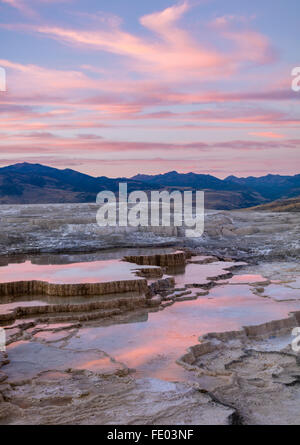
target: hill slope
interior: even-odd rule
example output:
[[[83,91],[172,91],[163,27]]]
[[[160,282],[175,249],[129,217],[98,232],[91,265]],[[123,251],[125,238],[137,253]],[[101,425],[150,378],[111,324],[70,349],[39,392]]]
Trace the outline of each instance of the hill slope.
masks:
[[[300,196],[299,196],[295,198],[283,199],[277,200],[270,203],[253,207],[244,210],[266,211],[273,212],[300,212]]]
[[[185,174],[181,174],[175,171],[167,173],[153,176],[149,175],[136,175],[130,179],[146,182],[153,184],[157,184],[163,186],[186,187],[201,190],[209,189],[212,190],[227,190],[231,191],[233,190],[238,191],[247,189],[247,186],[241,186],[233,182],[228,181],[224,181],[213,176],[209,175],[190,173]]]
[[[209,209],[223,209],[227,210],[258,206],[279,198],[288,198],[300,195],[300,175],[290,176],[269,175],[261,178],[239,178],[232,176],[222,180],[210,175],[205,175],[192,173],[182,174],[175,171],[159,175],[137,175],[130,179],[124,178],[113,179],[105,177],[94,177],[69,169],[62,170],[38,164],[22,163],[0,168],[0,204],[57,203],[95,202],[96,196],[100,191],[107,190],[118,192],[119,182],[128,182],[128,192],[135,190],[141,190],[148,191],[157,189],[162,190],[205,190],[205,207]]]
[[[264,197],[269,200],[276,200],[282,198],[288,198],[300,195],[300,174],[293,176],[289,176],[273,175],[269,174],[269,175],[257,178],[255,177],[242,178],[238,178],[234,176],[230,176],[223,181],[229,184],[234,184],[240,187],[246,187],[252,190],[257,192]]]
[[[124,182],[124,179],[111,179],[106,177],[97,178],[69,169],[62,170],[38,164],[23,163],[9,166],[0,169],[0,204],[50,203],[95,202],[97,193],[104,190],[118,191],[119,182]],[[143,190],[150,186],[141,182],[125,179],[128,184],[128,190],[131,191],[136,189]]]

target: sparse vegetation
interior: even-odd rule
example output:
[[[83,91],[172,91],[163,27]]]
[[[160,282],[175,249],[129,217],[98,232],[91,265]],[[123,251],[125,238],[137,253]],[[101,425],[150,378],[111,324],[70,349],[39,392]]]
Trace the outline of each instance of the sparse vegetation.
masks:
[[[277,200],[270,203],[257,206],[246,209],[244,210],[256,210],[260,211],[281,212],[300,212],[300,196],[299,196],[295,198],[283,199]]]

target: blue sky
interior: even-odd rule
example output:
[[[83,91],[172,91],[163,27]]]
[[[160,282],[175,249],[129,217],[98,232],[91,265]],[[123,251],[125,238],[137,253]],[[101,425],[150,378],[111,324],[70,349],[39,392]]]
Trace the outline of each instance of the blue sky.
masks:
[[[2,165],[23,161],[43,163],[61,168],[72,168],[92,174],[113,176],[163,172],[171,170],[204,172],[223,177],[233,173],[242,176],[270,173],[299,174],[299,94],[291,90],[291,69],[300,65],[299,43],[300,39],[300,3],[296,0],[266,0],[249,2],[233,0],[140,1],[22,0],[0,0],[0,65],[7,71],[7,92],[0,92],[0,145]]]

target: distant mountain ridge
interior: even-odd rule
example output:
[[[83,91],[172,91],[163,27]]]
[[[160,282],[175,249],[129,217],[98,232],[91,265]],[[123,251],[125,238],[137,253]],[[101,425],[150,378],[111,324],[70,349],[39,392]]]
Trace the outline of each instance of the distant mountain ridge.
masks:
[[[139,174],[131,178],[123,178],[93,177],[68,168],[63,170],[39,164],[22,163],[0,168],[0,204],[68,203],[83,202],[95,202],[97,193],[104,190],[118,191],[120,182],[127,182],[129,192],[136,190],[142,190],[146,191],[156,189],[160,190],[164,189],[171,190],[175,189],[184,190],[206,190],[206,208],[219,209],[234,209],[250,207],[266,204],[277,199],[287,199],[300,195],[300,175],[291,176],[269,175],[258,178],[253,177],[241,178],[230,176],[223,180],[210,175],[192,173],[182,174],[174,171],[158,175],[147,175]]]
[[[265,176],[257,178],[257,177],[238,178],[234,176],[227,177],[224,181],[233,184],[233,183],[239,186],[245,186],[259,193],[266,198],[270,200],[274,200],[282,198],[286,198],[295,197],[300,195],[300,174],[292,176],[288,176],[274,175],[270,174]]]
[[[175,171],[160,175],[137,175],[131,178],[137,180],[165,186],[188,186],[203,189],[224,190],[240,190],[251,192],[255,192],[268,201],[284,198],[296,197],[300,195],[300,174],[289,176],[274,175],[270,174],[260,177],[253,177],[239,178],[235,176],[229,176],[223,180],[214,177],[210,175],[197,174],[193,173],[181,174]]]
[[[52,203],[81,202],[95,202],[97,193],[104,190],[118,191],[119,186],[119,182],[126,181],[128,184],[128,191],[132,191],[137,189],[144,190],[148,188],[148,185],[142,182],[128,179],[113,179],[105,177],[96,178],[70,169],[66,169],[62,170],[38,164],[22,163],[0,168],[0,204]]]
[[[226,184],[221,180],[213,176],[209,175],[197,174],[193,173],[181,174],[175,171],[167,173],[153,176],[147,175],[136,175],[130,179],[166,186],[194,187],[200,189],[207,188],[217,190],[224,190],[224,185],[226,189],[233,189],[237,190],[239,188],[234,184]]]

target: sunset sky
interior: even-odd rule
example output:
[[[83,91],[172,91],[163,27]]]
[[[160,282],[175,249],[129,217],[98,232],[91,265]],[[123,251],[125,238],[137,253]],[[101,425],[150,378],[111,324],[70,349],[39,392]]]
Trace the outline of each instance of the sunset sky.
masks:
[[[300,173],[300,93],[291,91],[292,69],[300,64],[300,0],[188,0],[179,2],[168,0],[0,0],[0,66],[6,69],[7,92],[0,92],[0,166],[24,161],[44,164],[60,168],[70,168],[96,176],[131,176],[137,173],[155,174],[170,171],[208,173],[222,178],[232,174],[239,176],[259,176],[269,173],[292,174]]]

